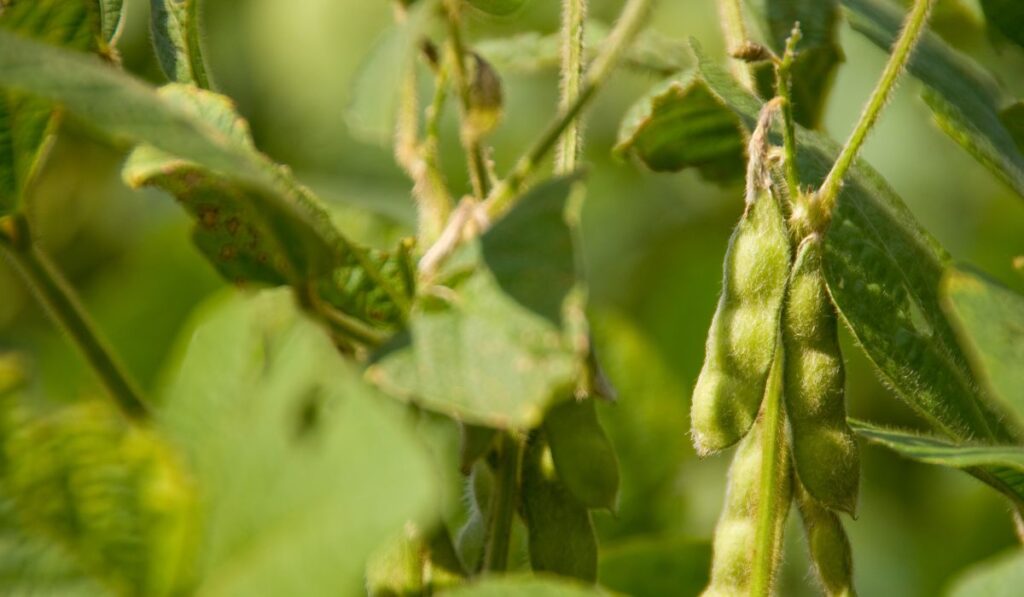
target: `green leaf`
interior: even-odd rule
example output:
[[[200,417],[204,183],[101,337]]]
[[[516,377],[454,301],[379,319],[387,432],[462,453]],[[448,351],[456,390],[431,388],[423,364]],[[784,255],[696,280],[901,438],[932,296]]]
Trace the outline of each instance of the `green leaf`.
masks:
[[[26,528],[62,546],[80,566],[119,594],[172,595],[182,590],[189,581],[195,556],[193,538],[199,533],[195,490],[176,453],[154,431],[130,424],[106,402],[84,402],[47,414],[32,413],[9,400],[4,406],[2,490]]]
[[[539,424],[548,405],[570,392],[583,367],[577,326],[582,319],[571,230],[565,222],[565,208],[575,177],[554,180],[534,188],[508,215],[494,225],[481,239],[453,257],[436,281],[448,286],[435,291],[426,289],[410,315],[409,331],[376,356],[366,375],[390,394],[471,424],[500,428],[530,428]]]
[[[101,26],[103,38],[107,43],[113,45],[116,41],[120,34],[124,20],[124,0],[99,0],[99,6],[101,14]]]
[[[993,396],[1003,401],[1015,410],[1018,422],[1024,423],[1024,317],[1024,297],[979,275],[963,269],[949,268],[942,283],[943,304],[970,360],[973,370]]]
[[[531,31],[504,38],[483,39],[474,44],[474,49],[498,70],[504,73],[532,73],[544,70],[558,70],[561,62],[561,33],[545,34]],[[685,69],[688,46],[685,42],[667,37],[652,29],[645,29],[639,33],[624,53],[621,62],[624,67],[665,77]],[[591,19],[586,21],[584,32],[586,59],[593,59],[606,43],[610,28],[604,23]]]
[[[297,312],[287,292],[266,291],[248,299],[234,295],[209,309],[185,338],[191,338],[183,362],[165,398],[158,420],[188,452],[205,496],[205,537],[199,594],[238,595],[354,594],[360,590],[367,556],[400,532],[407,522],[426,524],[435,510],[436,493],[429,461],[398,414],[386,409],[388,403],[363,383],[320,329]]]
[[[151,146],[140,148],[128,165],[126,177],[133,184],[159,183],[187,194],[214,194],[215,204],[233,203],[232,212],[215,221],[231,235],[232,215],[242,214],[255,229],[262,249],[274,249],[267,259],[271,266],[259,268],[261,248],[217,266],[232,274],[256,272],[258,281],[283,280],[301,287],[341,268],[351,274],[343,279],[340,288],[351,288],[352,276],[369,278],[399,305],[404,289],[394,287],[394,276],[378,271],[376,258],[348,242],[334,227],[321,203],[289,173],[253,148],[244,124],[226,98],[188,86],[170,85],[159,92],[133,78],[95,60],[54,49],[0,32],[0,85],[20,89],[64,104],[70,112],[105,132]],[[197,235],[210,245],[203,247],[216,260],[221,258],[223,230]],[[226,250],[223,256],[236,257],[243,251]],[[332,296],[329,303],[345,302]]]
[[[375,43],[357,73],[353,88],[353,96],[345,112],[346,123],[356,138],[380,145],[390,145],[393,141],[403,81],[411,69],[415,67],[415,54],[420,48],[419,44],[429,24],[438,0],[419,1],[411,8],[403,21],[384,32]]]
[[[792,91],[794,116],[797,122],[807,128],[819,128],[835,75],[844,57],[838,38],[839,0],[758,0],[758,5],[765,24],[768,43],[777,54],[781,56],[795,23],[799,22],[802,34],[801,40],[797,47],[797,55],[792,68]],[[774,70],[769,63],[757,68],[758,87],[765,98],[774,96]]]
[[[595,398],[579,401],[570,399],[554,406],[545,417],[544,428],[550,446],[555,468],[559,478],[566,487],[579,501],[588,507],[613,509],[616,504],[619,486],[619,467],[614,448],[597,418]]]
[[[922,96],[932,110],[938,126],[1012,189],[1024,198],[1024,154],[1000,119],[1000,109],[1010,101],[995,79],[969,58],[951,48],[936,35],[926,32],[909,63],[909,71],[926,86]],[[851,25],[876,45],[888,52],[900,29],[903,15],[899,8],[881,0],[841,0],[848,10]]]
[[[579,501],[558,477],[546,439],[544,434],[530,438],[523,459],[521,489],[521,512],[528,531],[528,544],[531,567],[536,572],[548,572],[589,582],[596,582],[598,550],[597,540],[588,509],[583,503]]]
[[[989,27],[999,31],[1009,39],[1018,45],[1024,47],[1024,4],[1016,0],[981,0],[981,6],[986,18]]]
[[[1016,549],[974,565],[958,576],[953,582],[948,593],[948,597],[1015,597],[1024,585],[1024,550]]]
[[[474,584],[449,590],[439,593],[441,597],[599,597],[605,594],[594,588],[577,583],[544,575],[532,575],[514,574],[490,577]]]
[[[123,177],[132,186],[155,185],[173,194],[197,222],[193,231],[194,242],[225,278],[235,283],[291,284],[304,291],[310,283],[319,298],[345,314],[377,328],[393,329],[400,324],[413,291],[411,246],[405,243],[394,253],[367,250],[346,241],[334,228],[315,195],[255,150],[247,123],[237,115],[229,99],[194,87],[174,84],[164,87],[159,94],[173,105],[192,113],[198,121],[208,124],[241,154],[248,154],[271,182],[272,189],[221,175],[198,163],[183,160],[146,144],[135,149],[124,166]]]
[[[18,519],[9,500],[0,499],[0,577],[4,582],[4,594],[13,597],[26,597],[36,595],[58,595],[70,597],[81,597],[105,595],[105,591],[82,572],[60,547],[52,541],[26,533]]]
[[[665,595],[675,595],[683,597],[700,595],[708,584],[711,561],[711,547],[708,542],[679,537],[665,538],[653,538],[643,537],[602,549],[598,577],[601,585],[618,592],[636,597],[657,597]]]
[[[1024,448],[1017,446],[994,446],[970,444],[958,445],[937,439],[912,433],[887,429],[851,419],[850,424],[854,431],[873,442],[883,445],[906,457],[917,461],[964,470],[1007,496],[1017,504],[1024,504]]]
[[[131,187],[158,186],[175,196],[197,223],[192,233],[195,243],[225,278],[236,283],[255,282],[277,285],[299,278],[307,271],[330,272],[331,252],[319,236],[306,234],[306,222],[284,210],[269,217],[267,211],[277,208],[277,198],[266,194],[262,188],[239,184],[196,163],[183,160],[149,145],[142,145],[132,152],[124,166],[123,177]],[[237,115],[231,102],[224,97],[192,87],[171,84],[160,91],[161,97],[184,111],[191,110],[197,119],[208,124],[242,152],[251,152],[254,160],[259,159],[246,122]],[[323,256],[327,264],[302,263],[307,256]]]
[[[526,4],[526,0],[468,0],[469,5],[476,9],[491,15],[500,16],[508,16],[518,11]]]
[[[172,86],[161,93],[133,78],[93,59],[52,48],[0,32],[0,86],[18,89],[64,104],[69,111],[88,123],[110,134],[148,145],[198,165],[246,188],[245,196],[257,202],[252,215],[261,219],[261,232],[273,231],[280,249],[286,252],[291,276],[311,276],[329,273],[345,259],[347,244],[333,226],[322,206],[283,169],[249,146],[225,134],[224,129],[239,131],[239,125],[228,123],[236,117],[222,98],[190,87]],[[147,151],[148,166],[153,167],[167,157]]]
[[[163,71],[171,82],[190,84],[206,89],[212,88],[203,58],[200,40],[199,17],[199,0],[151,0],[150,5],[152,34],[158,60]]]
[[[826,240],[825,271],[830,293],[847,325],[889,386],[920,415],[954,439],[980,438],[996,441],[1014,441],[1017,431],[986,404],[940,305],[939,286],[949,257],[913,217],[901,200],[876,171],[861,161],[847,175]],[[830,169],[840,146],[820,133],[798,129],[798,167],[802,184],[817,187]],[[706,84],[739,116],[749,131],[754,127],[762,103],[742,89],[724,71],[701,57],[701,74]],[[772,133],[772,142],[781,147],[781,133],[777,130]]]
[[[744,170],[744,150],[738,119],[705,86],[693,70],[657,86],[632,107],[622,122],[615,151],[618,155],[633,154],[654,171],[678,171],[688,167],[696,167],[706,179],[721,182],[740,180]]]
[[[45,101],[12,91],[0,91],[0,216],[13,212],[19,207],[28,186],[41,165],[47,142],[55,131],[57,123],[52,106]],[[0,30],[10,31],[45,43],[82,51],[99,50],[100,16],[94,0],[11,0],[0,7]]]

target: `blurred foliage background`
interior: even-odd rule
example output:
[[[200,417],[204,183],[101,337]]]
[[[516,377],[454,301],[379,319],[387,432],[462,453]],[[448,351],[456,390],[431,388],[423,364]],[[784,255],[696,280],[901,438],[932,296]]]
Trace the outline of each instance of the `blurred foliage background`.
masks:
[[[709,538],[721,505],[728,456],[697,460],[688,437],[689,392],[701,364],[706,332],[718,294],[722,259],[730,230],[742,210],[741,189],[710,186],[693,173],[656,175],[610,157],[620,119],[631,102],[656,81],[649,75],[621,71],[589,114],[586,132],[590,184],[584,215],[584,240],[591,294],[591,313],[600,356],[619,391],[619,401],[600,409],[622,460],[623,496],[619,512],[598,517],[602,550],[630,549],[653,536]],[[275,159],[288,164],[329,201],[342,228],[361,241],[382,246],[412,230],[414,213],[407,181],[394,164],[389,149],[359,142],[349,133],[344,114],[360,64],[392,17],[388,3],[353,0],[221,0],[206,3],[205,36],[214,79],[252,123],[257,144]],[[224,285],[189,243],[187,218],[170,198],[154,191],[128,191],[118,173],[125,151],[70,120],[64,126],[29,204],[41,239],[71,279],[135,376],[150,390],[167,383],[164,368],[191,309]],[[934,595],[967,565],[1004,550],[1015,542],[1006,504],[996,493],[959,472],[912,463],[877,447],[865,445],[859,518],[847,524],[855,555],[857,584],[864,595]],[[1024,205],[932,124],[918,97],[918,83],[907,80],[872,137],[863,156],[885,175],[916,216],[958,260],[974,264],[1014,289],[1024,292],[1024,274],[1012,266],[1013,257],[1024,254]],[[99,392],[98,382],[46,318],[14,273],[0,262],[0,349],[24,352],[31,360],[36,395],[68,401]],[[504,125],[491,137],[498,172],[503,172],[549,118],[557,101],[557,74],[503,74],[507,99]],[[1024,96],[1024,51],[994,39],[978,24],[976,2],[942,0],[933,25],[943,37],[999,74],[1012,94]],[[845,27],[841,36],[848,62],[840,70],[824,126],[833,137],[844,139],[883,65],[884,54]],[[847,335],[849,411],[855,417],[914,429],[922,424],[883,387]],[[651,26],[674,39],[698,38],[711,55],[724,56],[713,1],[661,2]],[[558,28],[559,2],[537,0],[508,20],[476,16],[469,25],[473,40]],[[162,81],[149,44],[147,1],[128,0],[128,20],[120,44],[126,69],[154,82]],[[792,596],[813,590],[794,515],[781,592]],[[454,188],[467,190],[453,113],[447,115],[442,160]],[[601,21],[615,17],[620,1],[593,0],[591,16]]]

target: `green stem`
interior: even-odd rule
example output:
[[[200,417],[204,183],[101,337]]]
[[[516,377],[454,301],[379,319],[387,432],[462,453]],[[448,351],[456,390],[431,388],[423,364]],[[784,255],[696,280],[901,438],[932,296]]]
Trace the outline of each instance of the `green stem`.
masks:
[[[511,172],[494,190],[485,203],[486,213],[491,220],[497,219],[514,205],[523,186],[550,151],[604,84],[643,24],[652,0],[628,0],[619,19],[600,52],[587,71],[578,96],[551,122],[531,148],[519,160]]]
[[[784,490],[788,473],[785,440],[785,430],[782,400],[783,354],[782,343],[777,342],[776,355],[767,384],[760,424],[762,427],[761,482],[759,496],[751,587],[753,595],[770,595],[780,551],[780,518],[788,507],[788,498]]]
[[[490,191],[490,182],[483,150],[478,135],[466,125],[471,111],[471,82],[466,63],[468,55],[462,36],[459,3],[453,0],[448,0],[446,4],[447,23],[455,84],[458,90],[462,113],[463,123],[460,136],[466,153],[471,184],[475,196],[482,201]]]
[[[786,181],[791,198],[795,199],[801,197],[800,180],[797,165],[797,156],[795,126],[792,104],[792,82],[791,71],[795,55],[795,48],[801,37],[799,25],[796,25],[787,41],[784,56],[776,67],[776,84],[777,94],[783,98],[782,114],[783,118],[783,139],[785,159],[785,169]]]
[[[107,342],[103,339],[72,288],[44,254],[31,239],[28,224],[23,216],[16,215],[0,220],[0,247],[25,280],[38,300],[57,324],[64,330],[92,367],[121,409],[126,415],[134,419],[145,419],[148,414],[148,408],[136,386],[130,379]]]
[[[831,213],[843,183],[843,178],[854,162],[867,136],[876,123],[881,112],[888,102],[895,85],[910,59],[913,51],[925,30],[931,8],[936,0],[916,0],[906,20],[904,27],[892,50],[891,55],[880,79],[851,135],[817,194],[820,207],[825,213]]]
[[[740,0],[718,0],[719,15],[727,50],[731,56],[749,40],[743,16]],[[747,90],[754,90],[755,85],[750,65],[740,60],[730,60],[730,68],[735,76]]]
[[[512,529],[518,498],[519,485],[522,462],[523,444],[511,434],[503,434],[498,442],[499,462],[490,506],[484,560],[484,570],[488,572],[501,572],[507,570],[509,557]]]
[[[571,107],[581,93],[583,81],[584,44],[585,22],[587,10],[587,0],[564,0],[562,20],[562,92],[560,108],[563,112]],[[561,145],[556,165],[556,172],[563,174],[571,173],[576,169],[582,146],[582,133],[579,119],[572,121],[562,137]]]

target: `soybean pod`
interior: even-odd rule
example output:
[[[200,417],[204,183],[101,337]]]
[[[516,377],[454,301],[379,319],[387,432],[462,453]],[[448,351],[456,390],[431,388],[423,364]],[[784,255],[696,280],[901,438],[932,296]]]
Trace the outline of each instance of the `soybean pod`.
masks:
[[[836,513],[821,505],[797,483],[797,503],[803,520],[810,555],[815,572],[826,594],[830,597],[851,597],[856,595],[853,587],[852,568],[852,557],[850,544],[841,521]]]
[[[801,243],[790,281],[783,318],[783,342],[786,355],[785,370],[785,395],[792,436],[793,462],[799,479],[811,496],[829,509],[855,513],[859,484],[859,453],[854,434],[847,424],[844,395],[845,373],[838,337],[837,315],[828,293],[822,268],[823,248],[820,236],[814,233]]]
[[[749,595],[755,592],[755,571],[759,565],[758,558],[768,558],[763,564],[768,565],[769,589],[780,559],[782,535],[787,513],[792,499],[792,476],[789,471],[784,433],[775,453],[768,457],[777,458],[782,467],[771,483],[770,492],[766,492],[764,473],[771,467],[766,467],[764,446],[767,433],[778,433],[778,429],[766,430],[763,417],[739,444],[730,467],[724,508],[717,523],[713,541],[713,554],[710,584],[704,592],[704,597]],[[759,527],[766,519],[771,525],[771,554],[759,553]],[[771,512],[764,512],[764,508],[772,508]]]
[[[764,188],[754,194],[732,237],[725,257],[723,287],[707,338],[705,360],[693,393],[691,418],[694,444],[700,455],[716,452],[737,442],[748,432],[757,416],[775,354],[782,306],[790,268],[790,239],[778,200],[770,190]]]

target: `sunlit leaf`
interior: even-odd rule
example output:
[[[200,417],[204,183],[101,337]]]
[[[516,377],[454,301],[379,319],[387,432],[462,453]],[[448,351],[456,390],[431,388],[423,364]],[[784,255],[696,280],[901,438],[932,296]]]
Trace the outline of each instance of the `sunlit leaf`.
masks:
[[[966,351],[976,374],[994,396],[1010,405],[1016,410],[1018,421],[1024,421],[1024,297],[992,281],[964,269],[949,268],[942,285],[943,304]]]
[[[993,77],[969,58],[953,49],[935,35],[926,32],[909,63],[909,71],[926,86],[922,97],[932,110],[939,127],[1010,187],[1024,198],[1024,154],[1000,119],[1000,109],[1010,101]],[[883,0],[841,0],[848,10],[851,25],[876,45],[888,52],[900,30],[903,14],[899,8]]]
[[[947,594],[950,597],[1015,597],[1024,583],[1024,550],[1016,549],[973,565],[955,579]]]
[[[938,429],[956,439],[980,438],[1008,442],[1016,438],[1016,431],[986,403],[940,306],[939,285],[949,258],[877,172],[861,161],[848,173],[826,237],[825,271],[831,294],[843,318],[866,353],[895,393]],[[798,129],[798,168],[803,184],[817,187],[829,170],[840,146],[819,133]],[[740,88],[722,69],[701,58],[701,75],[708,86],[738,115],[749,130],[755,125],[761,102]],[[775,130],[771,141],[781,147],[781,136]]]
[[[151,30],[158,60],[163,71],[170,81],[179,83],[192,84],[205,89],[210,89],[210,82],[204,62],[200,42],[199,15],[200,0],[150,0]]]
[[[744,168],[743,141],[739,131],[739,119],[711,93],[693,70],[659,85],[638,101],[623,120],[615,150],[620,155],[633,154],[654,171],[678,171],[688,167],[695,167],[708,179],[722,182],[741,179]]]
[[[14,211],[19,206],[28,185],[40,165],[47,139],[55,131],[56,121],[52,106],[46,101],[13,91],[0,91],[0,216]],[[14,0],[5,3],[0,11],[0,29],[31,37],[47,44],[83,51],[97,51],[101,26],[99,10],[94,0]]]
[[[377,356],[366,374],[388,393],[469,423],[501,428],[528,428],[539,424],[548,405],[571,392],[582,365],[572,322],[580,318],[573,241],[564,213],[574,178],[566,178],[540,185],[523,198],[509,214],[493,226],[481,239],[453,257],[437,279],[448,286],[420,298],[410,317],[408,332]]]
[[[636,597],[656,597],[664,595],[674,595],[685,597],[700,595],[708,584],[711,561],[711,547],[709,542],[677,537],[669,538],[652,538],[644,537],[601,549],[598,578],[601,585],[615,591]]]
[[[957,445],[941,440],[912,433],[882,428],[868,423],[850,420],[851,428],[857,433],[873,442],[883,445],[910,459],[963,470],[1010,497],[1016,503],[1024,503],[1024,447],[1016,446]]]
[[[370,553],[398,534],[409,520],[425,524],[436,506],[430,463],[403,423],[339,356],[327,335],[297,312],[287,293],[267,291],[250,298],[233,296],[207,310],[186,337],[191,338],[183,361],[166,396],[158,420],[188,452],[206,497],[204,516],[206,527],[199,595],[255,595],[355,594],[360,591],[365,563]]]
[[[769,45],[780,57],[795,24],[799,22],[802,36],[797,48],[798,53],[792,68],[792,83],[793,113],[797,122],[806,128],[819,128],[835,75],[844,58],[838,40],[839,0],[757,0],[765,25]],[[764,98],[774,96],[774,70],[769,63],[757,69],[758,86]]]

